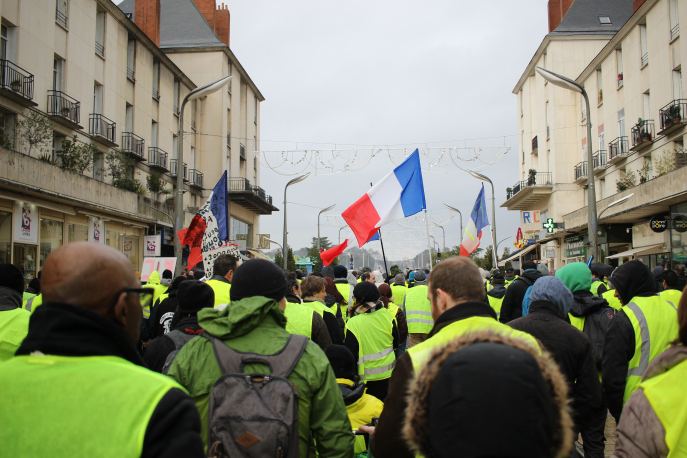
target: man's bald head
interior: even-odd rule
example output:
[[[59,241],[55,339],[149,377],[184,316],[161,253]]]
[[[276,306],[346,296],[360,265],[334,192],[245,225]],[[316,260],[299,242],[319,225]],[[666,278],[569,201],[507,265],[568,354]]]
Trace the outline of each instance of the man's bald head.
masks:
[[[72,242],[61,247],[51,253],[44,263],[42,279],[42,290],[44,302],[63,302],[82,307],[104,312],[113,300],[118,292],[124,288],[141,286],[136,278],[131,264],[123,254],[112,248],[101,244],[89,242]]]

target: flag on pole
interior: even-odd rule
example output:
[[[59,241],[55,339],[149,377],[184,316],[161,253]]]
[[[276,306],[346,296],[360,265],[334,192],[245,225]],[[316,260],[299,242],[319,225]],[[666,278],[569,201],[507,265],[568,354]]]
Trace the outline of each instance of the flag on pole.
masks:
[[[227,172],[225,171],[206,202],[199,210],[188,227],[177,232],[178,237],[182,246],[189,245],[191,249],[188,258],[187,264],[190,268],[202,260],[202,253],[225,245],[229,239],[229,224],[227,190]]]
[[[425,196],[419,154],[417,148],[405,161],[384,177],[357,201],[341,214],[352,231],[343,243],[324,252],[320,256],[325,266],[329,264],[349,247],[362,247],[366,243],[376,239],[380,227],[392,221],[414,215],[426,208]]]
[[[460,256],[468,256],[478,248],[481,240],[483,228],[489,226],[488,216],[486,206],[484,191],[484,184],[482,187],[475,203],[464,234],[460,252]]]
[[[366,244],[370,242],[380,240],[380,236],[379,229],[366,243]]]

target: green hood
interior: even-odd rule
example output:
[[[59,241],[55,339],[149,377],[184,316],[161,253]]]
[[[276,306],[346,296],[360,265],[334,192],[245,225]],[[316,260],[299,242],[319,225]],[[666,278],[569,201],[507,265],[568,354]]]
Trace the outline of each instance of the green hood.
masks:
[[[563,281],[566,287],[568,287],[572,292],[581,291],[589,291],[592,283],[592,276],[589,268],[584,262],[574,262],[566,265],[562,268],[556,271],[555,276]]]
[[[260,325],[268,317],[281,327],[285,329],[286,321],[284,313],[279,307],[277,302],[272,299],[260,296],[255,296],[232,302],[224,309],[206,308],[198,312],[198,321],[201,327],[214,336],[223,339],[232,339],[246,335]]]
[[[150,275],[146,284],[148,286],[160,285],[160,276],[158,272],[157,271],[153,271]]]

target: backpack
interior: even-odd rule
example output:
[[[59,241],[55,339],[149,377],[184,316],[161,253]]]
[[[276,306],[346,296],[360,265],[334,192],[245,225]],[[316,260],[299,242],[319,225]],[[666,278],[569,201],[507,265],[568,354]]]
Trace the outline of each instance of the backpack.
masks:
[[[604,306],[599,310],[586,316],[583,330],[584,334],[588,336],[592,345],[592,352],[597,366],[597,370],[601,371],[601,365],[603,357],[603,348],[606,335],[616,312],[612,307]]]
[[[230,348],[222,341],[203,331],[202,336],[211,342],[222,375],[216,382],[210,392],[208,414],[208,457],[220,458],[257,457],[300,458],[298,433],[299,421],[298,394],[294,385],[287,379],[302,356],[309,339],[303,336],[291,335],[286,344],[278,353],[272,355],[238,352]],[[270,369],[270,374],[244,373],[244,364],[266,364]]]
[[[164,335],[164,337],[167,338],[173,342],[175,346],[175,350],[170,353],[167,357],[163,366],[161,373],[167,375],[170,367],[179,352],[184,345],[191,340],[198,336],[184,333],[178,330],[174,330]]]
[[[526,316],[529,312],[530,298],[530,294],[532,290],[533,285],[536,281],[532,281],[524,277],[518,277],[518,279],[524,281],[528,286],[523,297],[522,304],[522,317]]]

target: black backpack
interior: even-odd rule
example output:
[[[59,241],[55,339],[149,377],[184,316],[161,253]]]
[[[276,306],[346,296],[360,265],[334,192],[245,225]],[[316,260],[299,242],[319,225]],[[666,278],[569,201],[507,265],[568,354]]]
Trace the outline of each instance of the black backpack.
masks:
[[[601,371],[601,365],[603,358],[603,348],[607,332],[615,315],[616,311],[613,307],[605,306],[596,311],[585,316],[585,323],[583,331],[589,338],[591,342],[593,355],[597,366],[597,370]]]

